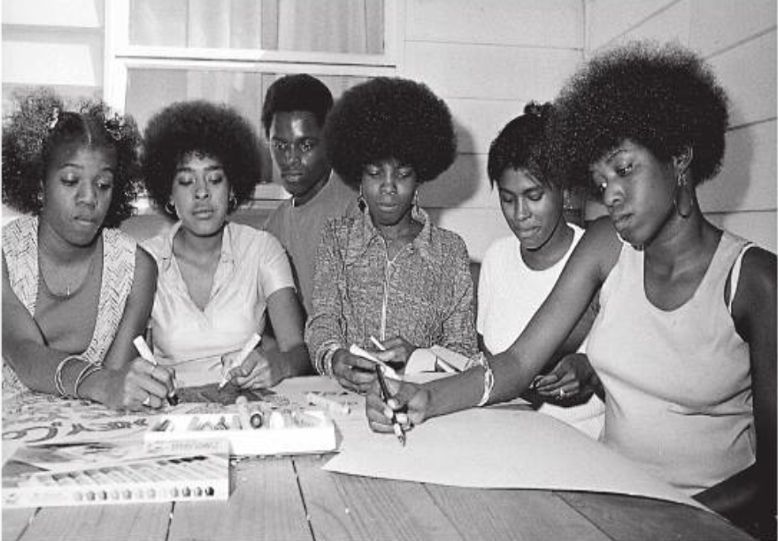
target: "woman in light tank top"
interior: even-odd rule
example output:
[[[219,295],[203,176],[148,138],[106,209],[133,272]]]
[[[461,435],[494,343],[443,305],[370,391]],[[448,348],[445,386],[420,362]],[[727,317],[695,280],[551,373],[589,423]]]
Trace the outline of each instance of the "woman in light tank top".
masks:
[[[605,388],[606,408],[603,441],[652,473],[761,537],[775,537],[776,453],[776,256],[712,225],[701,212],[696,195],[696,186],[720,172],[728,120],[726,95],[707,65],[695,54],[679,46],[637,42],[597,55],[571,78],[556,101],[558,115],[551,130],[551,171],[573,184],[594,184],[610,216],[590,224],[551,294],[522,334],[505,352],[460,375],[419,386],[405,383],[397,390],[397,406],[408,410],[397,416],[410,426],[436,415],[513,398],[524,391],[575,324],[597,291],[601,289],[599,313],[589,337],[588,355]],[[391,424],[376,393],[369,394],[367,412],[372,430],[391,433]]]

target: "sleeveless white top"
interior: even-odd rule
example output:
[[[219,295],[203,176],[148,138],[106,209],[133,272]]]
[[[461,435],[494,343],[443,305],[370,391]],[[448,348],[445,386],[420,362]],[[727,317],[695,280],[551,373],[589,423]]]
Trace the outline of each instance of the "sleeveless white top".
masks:
[[[708,269],[692,298],[674,311],[662,311],[650,303],[644,291],[644,254],[625,243],[616,264],[603,285],[600,297],[601,308],[589,336],[588,355],[606,389],[606,411],[602,441],[649,471],[689,495],[697,494],[754,464],[756,443],[753,416],[749,348],[737,333],[724,298],[727,277],[747,241],[724,231]]]
[[[533,270],[526,265],[521,255],[521,243],[513,234],[497,240],[486,250],[479,276],[477,311],[477,330],[483,337],[484,343],[491,353],[496,354],[507,350],[520,334],[551,292],[575,247],[583,236],[584,230],[574,224],[568,224],[574,232],[574,238],[566,253],[557,263],[544,270]],[[604,420],[604,405],[597,395],[592,395],[586,403],[565,407],[545,401],[537,411],[550,415],[573,426],[594,439],[600,436]],[[578,348],[578,352],[586,352],[586,339]]]

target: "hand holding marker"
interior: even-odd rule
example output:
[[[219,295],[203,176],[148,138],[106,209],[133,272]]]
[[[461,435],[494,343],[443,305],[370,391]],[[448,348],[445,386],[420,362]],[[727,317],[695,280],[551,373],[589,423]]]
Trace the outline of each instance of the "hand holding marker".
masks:
[[[384,367],[390,368],[383,363],[376,366],[376,373],[380,388],[382,401],[387,402],[390,397],[389,391],[383,376]],[[402,445],[405,446],[406,440],[406,435],[396,417],[396,413],[392,411],[391,420],[395,434]],[[370,337],[371,342],[381,351],[386,351],[385,346],[372,335]]]
[[[146,342],[143,337],[139,335],[133,341],[133,343],[142,358],[156,368],[158,364]],[[167,397],[169,404],[174,406],[179,403],[179,399],[174,388],[168,395]]]
[[[373,362],[382,367],[387,375],[393,379],[401,380],[402,378],[393,368],[370,353],[353,343],[349,348],[349,352],[353,354]],[[381,350],[385,352],[385,349]]]
[[[261,341],[261,337],[255,332],[250,336],[248,340],[229,366],[225,366],[225,372],[217,389],[221,390],[229,381],[229,375],[232,369],[241,365],[251,352],[259,343]]]
[[[380,365],[376,365],[375,369],[380,388],[382,400],[386,403],[390,397],[389,391],[383,375],[383,367]],[[391,418],[392,426],[395,434],[402,446],[405,446],[406,440],[406,435],[402,427],[397,419],[396,413],[392,409]]]

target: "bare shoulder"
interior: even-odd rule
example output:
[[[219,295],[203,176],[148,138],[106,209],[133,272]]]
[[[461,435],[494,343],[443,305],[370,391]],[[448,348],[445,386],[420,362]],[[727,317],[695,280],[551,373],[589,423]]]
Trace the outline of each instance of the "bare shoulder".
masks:
[[[773,308],[776,303],[776,255],[762,248],[756,247],[750,249],[744,254],[739,282],[735,302],[739,301],[738,297],[745,301],[745,306],[770,304],[767,300],[771,300]]]
[[[598,273],[598,277],[602,280],[607,276],[615,265],[617,261],[623,245],[609,217],[604,217],[591,221],[571,256],[571,260],[579,261],[579,265],[584,264]]]
[[[138,246],[135,256],[136,274],[137,275],[139,271],[145,273],[153,273],[156,279],[157,267],[157,263],[153,256],[145,249],[139,245]]]
[[[133,292],[144,292],[153,294],[156,290],[157,279],[158,275],[158,269],[156,260],[142,247],[138,245],[135,255],[135,267],[132,288]]]

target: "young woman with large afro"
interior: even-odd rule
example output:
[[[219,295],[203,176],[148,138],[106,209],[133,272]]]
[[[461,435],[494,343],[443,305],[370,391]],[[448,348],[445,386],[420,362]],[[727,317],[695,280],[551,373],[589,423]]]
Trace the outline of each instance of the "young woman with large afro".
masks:
[[[157,273],[154,261],[127,236],[115,228],[131,213],[137,175],[138,132],[132,117],[115,114],[100,100],[87,100],[72,108],[51,90],[39,89],[15,95],[15,104],[3,128],[3,202],[24,213],[3,228],[3,352],[3,399],[18,395],[22,400],[27,389],[72,398],[86,398],[116,409],[139,409],[162,406],[173,385],[171,374],[164,370],[152,371],[150,365],[139,358],[131,340],[145,329],[153,301]]]
[[[240,388],[263,388],[272,386],[289,376],[309,372],[310,365],[303,341],[303,317],[296,293],[288,259],[278,240],[269,233],[229,221],[227,216],[249,198],[260,176],[261,164],[259,141],[253,128],[236,110],[228,106],[204,101],[186,101],[172,104],[151,118],[145,133],[142,170],[149,195],[158,207],[178,220],[171,229],[145,242],[144,246],[156,259],[159,269],[158,287],[151,319],[155,351],[161,365],[173,367],[182,388],[206,387],[215,389],[220,382],[228,382]],[[262,336],[268,318],[277,340],[254,347],[240,366],[235,364],[237,354],[255,333]]]
[[[550,132],[553,161],[560,177],[570,183],[593,183],[610,216],[591,223],[550,295],[523,334],[503,354],[495,356],[481,368],[422,387],[404,386],[397,403],[408,406],[413,422],[483,402],[498,402],[523,392],[599,290],[599,312],[588,338],[587,354],[604,387],[607,400],[602,441],[668,483],[742,525],[753,526],[767,537],[775,536],[776,448],[776,256],[714,225],[701,213],[695,188],[720,170],[727,124],[726,96],[710,68],[698,55],[680,46],[637,41],[596,55],[571,78],[556,101],[558,114]],[[369,396],[368,413],[373,429],[392,432],[378,396]]]
[[[324,231],[317,258],[312,313],[306,328],[306,340],[315,366],[320,373],[334,376],[344,387],[364,393],[376,378],[372,363],[348,350],[352,344],[373,351],[376,357],[403,370],[414,351],[439,345],[469,357],[477,352],[474,324],[473,286],[466,246],[458,234],[436,227],[418,203],[418,187],[436,178],[452,164],[456,154],[456,140],[448,107],[423,84],[405,79],[380,77],[348,89],[336,103],[324,127],[328,156],[335,171],[348,183],[359,188],[363,211],[359,216],[331,220]],[[381,342],[384,351],[377,351],[373,338]]]

